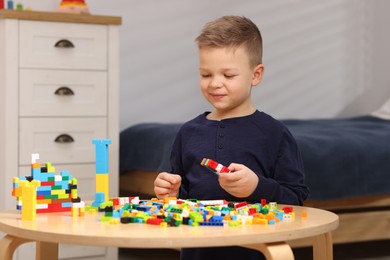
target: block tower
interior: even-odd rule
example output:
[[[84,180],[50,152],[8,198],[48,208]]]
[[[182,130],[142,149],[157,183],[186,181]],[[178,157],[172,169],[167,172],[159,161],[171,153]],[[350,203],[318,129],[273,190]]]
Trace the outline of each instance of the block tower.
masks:
[[[104,201],[108,201],[109,199],[109,177],[108,172],[109,174],[108,165],[108,145],[112,143],[110,139],[93,139],[91,144],[95,144],[96,148],[96,194],[99,194],[104,193]]]
[[[17,200],[16,208],[22,211],[22,220],[31,220],[35,219],[35,213],[56,212],[71,211],[73,206],[78,206],[78,203],[82,201],[78,196],[77,183],[77,179],[72,177],[69,171],[61,171],[59,174],[55,172],[55,167],[49,162],[43,165],[38,162],[39,154],[32,154],[31,169],[31,176],[17,177],[13,177],[13,185],[12,196],[15,196]]]

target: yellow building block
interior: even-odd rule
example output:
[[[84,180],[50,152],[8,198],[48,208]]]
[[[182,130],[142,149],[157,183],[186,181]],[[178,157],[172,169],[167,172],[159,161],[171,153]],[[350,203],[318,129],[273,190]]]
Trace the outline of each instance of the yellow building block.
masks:
[[[73,199],[77,199],[78,197],[78,193],[77,189],[72,189],[71,192],[71,198]]]
[[[51,190],[51,195],[61,195],[66,194],[66,191],[64,190]]]
[[[17,177],[13,177],[13,183],[19,183],[19,178]]]
[[[46,162],[46,166],[48,174],[49,173],[55,173],[55,167],[53,166],[52,165],[50,162]]]
[[[38,180],[32,180],[30,183],[34,186],[36,187],[41,186],[41,182]]]
[[[22,204],[22,220],[35,220],[36,218],[36,188],[37,187],[32,184],[27,182],[28,183],[23,183],[22,188],[22,195],[23,199]]]
[[[69,198],[69,194],[58,194],[58,199],[65,199]]]
[[[253,224],[267,225],[268,224],[268,220],[264,218],[253,218],[252,223]]]
[[[96,193],[101,192],[103,192],[105,195],[105,200],[108,201],[109,199],[109,175],[107,174],[96,174]]]
[[[111,218],[109,222],[111,224],[119,224],[120,223],[120,219],[118,218]]]
[[[29,185],[29,181],[25,180],[19,180],[19,187],[22,187],[27,185],[28,183]]]
[[[85,215],[85,207],[81,207],[83,208],[79,208],[79,216],[82,217]]]
[[[79,214],[79,209],[74,207],[72,207],[72,217],[77,217]]]
[[[71,183],[71,184],[76,185],[78,184],[78,182],[76,178],[72,178]]]

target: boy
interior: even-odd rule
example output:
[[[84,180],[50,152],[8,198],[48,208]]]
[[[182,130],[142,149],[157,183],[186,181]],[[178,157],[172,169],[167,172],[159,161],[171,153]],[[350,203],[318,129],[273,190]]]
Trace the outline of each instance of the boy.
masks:
[[[257,26],[247,18],[236,16],[225,16],[207,24],[196,39],[199,50],[200,76],[200,86],[204,97],[214,108],[212,112],[207,112],[184,124],[178,133],[172,148],[171,159],[171,173],[163,172],[156,177],[154,190],[158,198],[172,196],[181,198],[212,199],[225,199],[229,201],[239,201],[258,202],[262,199],[279,203],[301,205],[310,192],[304,182],[304,172],[302,160],[293,136],[282,123],[255,108],[251,100],[251,89],[260,83],[264,70],[262,62],[262,38]],[[235,247],[182,249],[182,259],[238,259],[261,259],[261,254],[253,250]],[[217,176],[200,165],[202,158],[209,158],[229,167],[230,173],[221,173]]]

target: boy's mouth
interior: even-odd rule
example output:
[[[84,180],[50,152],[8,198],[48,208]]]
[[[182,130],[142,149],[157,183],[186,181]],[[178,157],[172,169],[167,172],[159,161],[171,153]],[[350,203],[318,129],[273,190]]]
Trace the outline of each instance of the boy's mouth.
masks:
[[[221,99],[227,95],[219,94],[211,94],[212,97],[217,100]]]

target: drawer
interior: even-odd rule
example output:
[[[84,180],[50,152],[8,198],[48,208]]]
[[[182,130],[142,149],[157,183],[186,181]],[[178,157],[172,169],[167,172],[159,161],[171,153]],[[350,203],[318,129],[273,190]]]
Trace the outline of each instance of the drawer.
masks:
[[[31,153],[39,153],[41,158],[46,162],[50,162],[54,164],[81,163],[95,163],[95,145],[91,144],[94,138],[107,138],[107,122],[106,118],[20,118],[19,139],[19,165],[31,165]]]
[[[107,70],[107,43],[108,27],[104,25],[81,25],[74,23],[70,24],[64,23],[32,21],[19,21],[20,55],[20,66],[23,68],[47,68],[70,69],[86,69]]]
[[[65,164],[67,165],[61,164],[53,164],[54,168],[55,166],[56,173],[60,174],[60,172],[64,170],[69,171],[72,176],[77,179],[78,183],[78,193],[80,198],[84,201],[93,201],[95,197],[96,190],[95,186],[96,180],[96,164]],[[24,166],[19,168],[19,177],[27,176],[31,176],[31,166]],[[43,165],[48,161],[44,157],[40,156],[39,162]]]
[[[81,71],[37,70],[33,70],[21,69],[19,76],[20,81],[19,94],[19,110],[21,116],[107,116],[107,73],[102,71]]]

